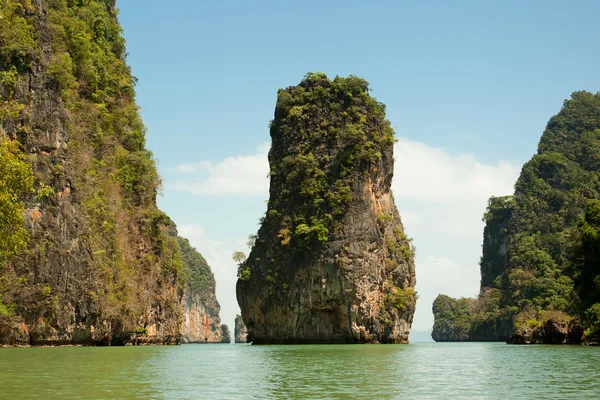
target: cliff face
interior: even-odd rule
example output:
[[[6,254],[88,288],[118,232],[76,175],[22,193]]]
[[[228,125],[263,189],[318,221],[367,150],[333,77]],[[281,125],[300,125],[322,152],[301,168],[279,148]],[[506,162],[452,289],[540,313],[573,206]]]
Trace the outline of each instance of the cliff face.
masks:
[[[515,196],[491,199],[485,217],[483,256],[481,261],[482,291],[479,300],[448,301],[447,296],[439,296],[434,306],[436,340],[487,340],[491,337],[516,343],[576,343],[586,340],[593,342],[600,329],[600,296],[598,243],[600,180],[600,95],[577,91],[567,100],[559,113],[550,119],[540,141],[537,154],[525,165],[515,186]],[[460,339],[449,333],[461,330]]]
[[[235,339],[235,343],[247,343],[247,329],[244,323],[241,315],[236,315],[235,322],[235,329],[234,333]]]
[[[480,264],[481,270],[481,287],[484,288],[496,287],[495,280],[503,273],[508,260],[509,228],[509,224],[514,208],[514,200],[512,196],[506,196],[504,197],[494,197],[490,198],[484,220],[486,223],[483,235],[483,245],[482,249],[483,253]]]
[[[186,281],[182,303],[183,315],[183,323],[181,327],[182,343],[230,343],[229,328],[221,323],[219,314],[220,307],[215,294],[216,285],[213,273],[204,258],[189,243],[187,239],[177,237],[185,269],[184,272]]]
[[[0,214],[22,210],[24,218],[8,221],[14,226],[25,226],[26,231],[8,235],[14,245],[7,251],[0,246],[0,344],[87,344],[178,343],[183,319],[181,303],[185,282],[177,239],[168,235],[169,218],[156,208],[156,193],[160,182],[151,153],[145,149],[144,129],[135,103],[134,80],[125,61],[125,45],[116,16],[114,1],[92,0],[86,2],[6,0],[0,2],[0,149],[4,148],[31,168],[31,180],[17,192],[8,190],[10,197],[3,196],[9,177],[1,172],[5,158],[0,164]]]
[[[415,303],[415,277],[413,256],[390,190],[393,172],[393,131],[385,117],[384,106],[368,95],[368,83],[356,77],[329,79],[322,74],[309,74],[299,85],[279,91],[274,120],[271,125],[272,148],[269,153],[271,183],[268,209],[249,257],[240,265],[237,296],[248,331],[248,340],[255,343],[406,343],[412,321]]]

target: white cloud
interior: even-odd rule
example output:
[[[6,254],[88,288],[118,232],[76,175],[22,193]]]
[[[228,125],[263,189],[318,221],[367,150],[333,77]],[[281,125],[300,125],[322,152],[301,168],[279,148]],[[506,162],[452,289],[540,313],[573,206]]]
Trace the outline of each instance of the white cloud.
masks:
[[[481,255],[482,236],[484,225],[482,218],[490,196],[511,194],[520,169],[516,163],[502,161],[494,165],[482,163],[470,155],[453,155],[441,149],[401,138],[394,149],[396,158],[393,191],[407,234],[414,239],[417,250],[416,264],[418,301],[413,328],[417,330],[426,330],[432,327],[433,319],[431,305],[436,296],[441,293],[457,297],[476,295],[479,289],[480,275],[478,263]]]
[[[256,195],[268,193],[269,182],[267,176],[269,169],[267,155],[271,144],[265,143],[258,150],[256,154],[251,155],[230,157],[218,163],[209,161],[181,164],[176,167],[175,171],[182,175],[192,175],[192,177],[180,179],[171,184],[168,188],[201,196],[230,195]]]
[[[515,164],[503,161],[495,165],[483,164],[470,155],[463,155],[453,156],[442,149],[431,147],[425,144],[401,138],[395,146],[395,172],[394,185],[396,198],[419,200],[441,204],[456,203],[477,203],[481,200],[487,201],[490,193],[512,191],[512,187],[519,169]]]
[[[442,149],[429,146],[425,144],[401,138],[395,146],[395,173],[393,185],[394,196],[408,235],[412,237],[417,249],[416,269],[417,273],[417,290],[420,296],[413,326],[415,330],[425,330],[430,328],[433,322],[431,307],[433,300],[440,293],[456,296],[473,296],[478,292],[480,278],[478,261],[481,255],[482,233],[484,224],[481,220],[490,196],[511,194],[520,169],[516,163],[502,162],[488,165],[467,154],[453,155]],[[218,163],[202,162],[177,166],[177,172],[181,175],[194,175],[194,179],[183,179],[172,185],[175,189],[202,196],[224,195],[239,196],[268,195],[268,168],[267,155],[269,146],[265,144],[253,155],[230,157]],[[238,309],[235,297],[236,265],[230,258],[233,251],[246,248],[245,244],[246,230],[232,226],[231,239],[226,241],[212,241],[198,225],[182,225],[179,229],[182,236],[187,237],[205,257],[214,270],[217,281],[217,295],[223,307],[222,314],[223,320],[230,323]]]

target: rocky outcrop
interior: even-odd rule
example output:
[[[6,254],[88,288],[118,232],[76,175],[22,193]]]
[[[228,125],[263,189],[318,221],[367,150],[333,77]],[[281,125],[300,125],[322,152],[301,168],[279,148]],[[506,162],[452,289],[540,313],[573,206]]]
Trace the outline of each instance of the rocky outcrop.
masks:
[[[583,329],[577,321],[566,322],[553,319],[549,319],[539,326],[535,326],[527,325],[517,328],[514,333],[506,342],[510,344],[582,344]]]
[[[182,339],[182,343],[230,343],[229,332],[227,325],[222,324],[217,310],[210,310],[201,296],[195,295],[187,291],[184,296],[183,313],[183,323],[181,329]]]
[[[221,339],[220,343],[231,343],[231,334],[229,328],[226,324],[222,324],[221,327]]]
[[[589,346],[600,346],[600,333],[596,332],[584,335],[582,341],[583,344]]]
[[[241,316],[242,315],[236,315],[235,322],[235,343],[247,343],[247,329],[245,325]]]
[[[170,236],[176,238],[179,246],[182,265],[182,275],[185,281],[181,307],[183,311],[183,321],[181,327],[181,343],[230,343],[230,338],[228,327],[221,324],[220,313],[220,306],[216,297],[216,283],[213,272],[204,257],[191,245],[187,239],[178,236],[175,224],[171,224],[169,231]]]
[[[248,332],[248,340],[254,344],[271,343],[407,343],[415,305],[415,276],[413,256],[409,240],[406,236],[391,193],[394,133],[385,117],[384,106],[368,95],[368,83],[357,77],[329,79],[321,73],[310,74],[297,86],[280,90],[271,130],[272,146],[269,156],[271,182],[268,209],[249,257],[240,265],[237,297]]]
[[[483,219],[486,223],[484,230],[483,237],[482,256],[480,264],[481,276],[481,289],[495,287],[494,281],[502,274],[508,261],[509,229],[509,224],[514,208],[514,200],[513,196],[505,196],[503,197],[494,197],[490,198],[486,212]]]
[[[491,198],[484,219],[486,223],[481,264],[481,293],[478,299],[467,302],[456,301],[447,308],[452,311],[435,314],[434,337],[438,340],[456,340],[452,328],[460,329],[462,340],[476,340],[480,338],[505,338],[511,343],[537,343],[560,344],[581,342],[584,332],[600,332],[600,288],[598,284],[600,256],[598,250],[600,243],[600,187],[597,183],[600,178],[600,144],[597,133],[600,128],[600,93],[576,92],[564,104],[559,113],[550,119],[540,140],[537,153],[524,166],[516,183],[514,196]],[[558,315],[561,319],[549,318],[548,315]],[[440,295],[436,302],[447,297]],[[486,293],[495,293],[491,298]]]
[[[151,153],[145,147],[144,129],[135,102],[134,82],[125,61],[125,48],[113,1],[59,2],[9,0],[0,3],[0,135],[18,143],[33,168],[35,191],[19,199],[25,207],[25,225],[29,233],[29,247],[10,259],[0,259],[0,344],[19,345],[112,344],[179,343],[183,318],[181,304],[184,287],[177,239],[167,235],[170,219],[156,207],[157,188],[160,182]],[[202,304],[193,298],[189,304]]]

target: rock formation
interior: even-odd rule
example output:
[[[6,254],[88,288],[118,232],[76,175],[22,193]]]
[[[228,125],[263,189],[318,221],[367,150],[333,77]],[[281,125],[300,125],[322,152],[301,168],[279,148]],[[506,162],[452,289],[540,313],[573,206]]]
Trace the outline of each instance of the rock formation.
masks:
[[[247,329],[245,325],[241,316],[242,315],[236,315],[235,322],[235,343],[247,343]]]
[[[182,298],[186,284],[177,239],[168,234],[170,219],[156,207],[156,194],[160,181],[152,155],[145,147],[144,129],[135,102],[134,81],[125,60],[125,46],[113,1],[91,0],[83,2],[7,0],[0,3],[0,153],[5,154],[0,161],[0,222],[8,214],[12,233],[0,229],[0,240],[12,246],[0,246],[0,344],[21,345],[179,343],[183,321]],[[16,184],[7,171],[20,165],[21,184]],[[196,294],[188,292],[193,304]],[[216,310],[206,308],[208,314]]]
[[[190,244],[187,239],[177,237],[183,263],[185,267],[185,285],[182,303],[183,313],[183,322],[181,327],[182,343],[230,343],[229,328],[221,323],[220,314],[220,306],[215,295],[216,284],[213,273],[206,261]],[[171,233],[176,235],[176,231]]]
[[[229,328],[226,324],[222,324],[221,327],[221,338],[220,343],[231,343],[231,334]]]
[[[600,93],[575,92],[558,114],[550,119],[540,141],[537,154],[525,164],[515,186],[515,196],[491,198],[484,219],[486,223],[481,264],[481,293],[478,299],[454,299],[441,295],[434,301],[433,309],[435,320],[433,338],[438,341],[489,340],[507,340],[511,343],[596,343],[591,339],[600,333],[600,257],[597,250],[600,245],[600,110]]]
[[[394,132],[385,118],[385,106],[369,96],[368,83],[357,77],[328,79],[323,73],[308,74],[299,85],[280,90],[271,129],[272,146],[269,153],[270,173],[270,197],[267,211],[248,259],[240,265],[237,296],[250,341],[255,344],[268,343],[407,343],[415,305],[415,272],[410,240],[406,237],[392,194]]]

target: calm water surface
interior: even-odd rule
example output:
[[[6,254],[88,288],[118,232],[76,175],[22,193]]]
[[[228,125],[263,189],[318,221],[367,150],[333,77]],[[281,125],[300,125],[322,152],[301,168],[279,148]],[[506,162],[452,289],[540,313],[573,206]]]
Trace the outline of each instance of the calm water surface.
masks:
[[[502,344],[476,343],[462,344],[418,343],[407,345],[348,345],[283,346],[217,345],[190,345],[166,347],[67,348],[0,349],[0,398],[5,399],[88,399],[219,399],[318,398],[337,399],[348,398],[367,399],[412,398],[549,399],[600,399],[600,349],[575,346],[511,346]]]

